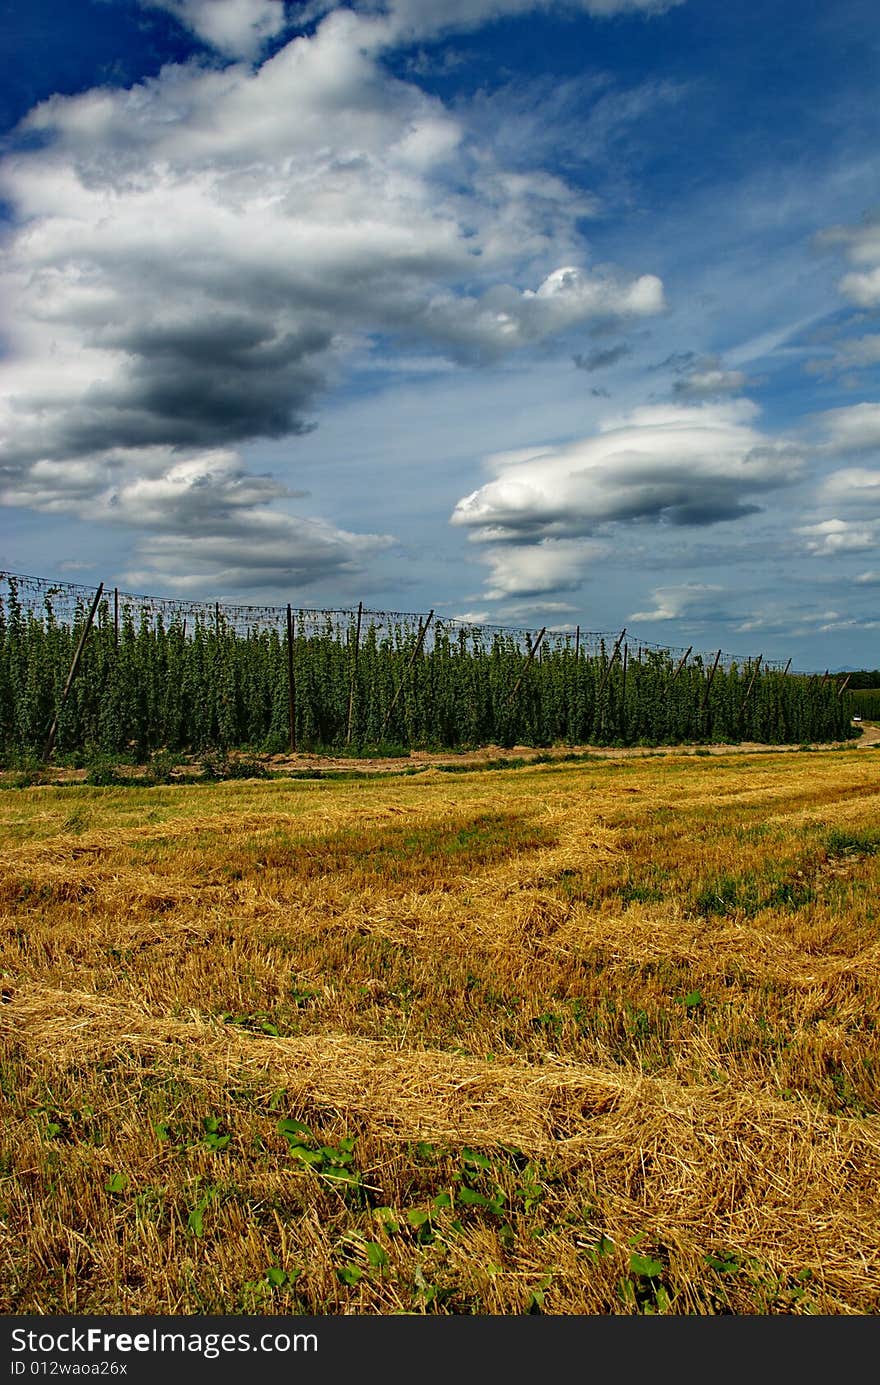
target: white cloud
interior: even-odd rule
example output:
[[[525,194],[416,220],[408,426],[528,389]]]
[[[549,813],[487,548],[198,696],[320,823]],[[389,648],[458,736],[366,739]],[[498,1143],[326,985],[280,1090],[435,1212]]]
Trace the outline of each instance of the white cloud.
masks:
[[[821,493],[834,505],[854,505],[863,510],[866,506],[880,507],[880,470],[873,470],[866,468],[844,468],[829,475],[822,484]]]
[[[576,589],[582,585],[590,565],[608,552],[607,545],[583,540],[557,539],[544,539],[534,545],[524,546],[504,546],[492,549],[485,558],[491,570],[485,594],[489,600],[497,600],[521,596],[525,597]]]
[[[592,275],[576,267],[570,266],[555,270],[534,290],[519,291],[507,284],[495,286],[478,299],[457,297],[450,295],[436,296],[429,305],[425,322],[451,345],[458,344],[485,357],[492,357],[565,330],[592,317],[637,317],[659,313],[664,306],[662,284],[654,275],[644,275],[634,281],[624,282]]]
[[[263,588],[296,590],[320,580],[357,572],[367,560],[389,546],[393,540],[386,536],[356,534],[341,530],[322,520],[295,517],[252,508],[232,534],[212,533],[191,535],[183,547],[176,535],[158,534],[147,537],[139,544],[138,558],[144,566],[130,569],[124,578],[133,584],[158,584],[176,591],[201,590],[207,586],[235,591]]]
[[[764,632],[796,639],[813,634],[827,634],[842,630],[870,631],[879,627],[877,622],[830,609],[774,603],[769,605],[736,627],[738,633]]]
[[[861,403],[856,405],[828,411],[819,416],[819,421],[828,440],[826,450],[830,452],[855,452],[880,448],[880,403]]]
[[[311,35],[290,42],[259,68],[172,66],[129,90],[98,89],[41,103],[22,124],[27,139],[0,167],[0,190],[15,210],[17,228],[8,236],[2,280],[10,347],[0,366],[0,434],[5,460],[3,502],[111,519],[107,495],[116,495],[113,515],[140,529],[159,528],[185,548],[196,488],[182,480],[188,466],[196,469],[201,520],[276,505],[291,494],[285,484],[247,473],[235,450],[248,441],[307,433],[315,400],[344,370],[347,357],[378,337],[455,361],[498,357],[595,318],[645,316],[663,308],[662,284],[654,275],[588,270],[578,228],[588,200],[556,176],[505,169],[440,101],[388,73],[377,55],[388,40],[387,21],[339,9]],[[278,6],[224,2],[215,9],[191,0],[187,19],[238,41],[270,32]]]
[[[282,32],[286,24],[284,0],[139,0],[143,7],[164,9],[174,15],[180,23],[203,41],[228,57],[253,59],[264,43]]]
[[[635,611],[626,618],[630,622],[659,622],[679,620],[684,616],[693,614],[705,601],[706,597],[720,592],[722,588],[708,584],[686,583],[679,585],[658,588],[653,591],[654,608],[643,611]]]
[[[857,226],[839,226],[829,229],[819,239],[822,245],[843,245],[848,259],[856,268],[841,279],[839,286],[842,294],[858,307],[868,309],[880,306],[880,214],[867,215]]]
[[[824,476],[817,488],[818,513],[826,516],[802,526],[796,531],[806,540],[806,551],[816,556],[835,557],[872,550],[880,543],[880,469],[858,465],[840,467]],[[819,422],[828,441],[816,447],[816,456],[837,458],[880,449],[880,406],[865,403],[830,411],[819,416]]]
[[[484,560],[491,567],[487,596],[577,589],[594,554],[582,541],[613,523],[646,522],[701,526],[748,515],[757,509],[753,496],[789,485],[800,473],[801,461],[789,445],[770,440],[753,426],[758,409],[747,400],[692,406],[673,404],[642,407],[623,417],[605,421],[596,435],[564,446],[541,446],[493,456],[487,461],[496,478],[457,502],[450,522],[470,530],[472,541],[486,546]]]
[[[880,265],[866,272],[847,274],[840,282],[841,291],[858,307],[868,309],[880,306]]]
[[[703,368],[696,369],[676,382],[674,389],[676,395],[690,399],[713,398],[726,394],[741,392],[747,382],[747,377],[743,371],[725,369],[719,365],[714,364]]]
[[[587,535],[608,521],[663,519],[682,525],[701,525],[750,513],[755,508],[748,496],[788,484],[799,472],[800,462],[788,446],[771,441],[752,426],[758,409],[746,400],[692,407],[676,404],[643,407],[622,418],[608,420],[596,435],[561,447],[541,447],[488,459],[496,478],[458,502],[451,522],[471,529],[477,541]]]
[[[391,535],[349,533],[321,519],[306,518],[269,507],[273,502],[297,497],[271,476],[250,473],[234,452],[221,450],[184,456],[156,447],[146,455],[119,452],[75,463],[46,460],[36,463],[26,475],[27,489],[6,493],[6,503],[25,505],[50,513],[72,514],[81,519],[134,528],[141,533],[136,558],[148,567],[130,570],[127,579],[190,588],[210,582],[217,587],[303,586],[350,571],[393,544]]]
[[[797,532],[805,537],[807,551],[815,556],[831,557],[872,550],[880,539],[880,521],[851,521],[838,518],[831,518],[799,527]]]

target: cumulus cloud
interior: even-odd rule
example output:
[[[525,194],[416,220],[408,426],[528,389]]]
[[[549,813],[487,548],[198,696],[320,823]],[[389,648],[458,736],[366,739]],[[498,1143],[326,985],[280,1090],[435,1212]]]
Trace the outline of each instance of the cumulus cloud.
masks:
[[[478,542],[589,535],[608,521],[661,520],[683,525],[701,525],[740,517],[757,509],[750,496],[788,484],[797,474],[801,463],[789,446],[771,441],[752,426],[758,410],[749,402],[700,406],[664,405],[642,407],[623,418],[606,421],[595,436],[557,448],[547,447],[496,456],[488,462],[496,478],[458,502],[451,522],[471,529]]]
[[[428,306],[425,325],[467,356],[495,358],[513,349],[561,332],[591,317],[635,317],[659,313],[664,305],[661,280],[650,274],[625,282],[570,266],[555,270],[534,290],[519,291],[508,284],[493,287],[478,299],[448,295],[435,297]]]
[[[872,308],[880,306],[880,264],[868,271],[848,274],[841,281],[840,286],[842,291],[853,303],[862,308]]]
[[[723,589],[713,585],[696,583],[687,583],[655,589],[653,593],[654,607],[641,611],[635,611],[626,618],[630,622],[660,622],[678,620],[687,615],[692,615],[700,606],[705,604],[706,598],[717,593]]]
[[[240,512],[282,502],[291,493],[268,478],[228,472],[216,462],[250,440],[301,435],[312,427],[309,414],[326,383],[338,379],[354,343],[389,336],[455,361],[493,359],[595,319],[641,317],[663,308],[663,287],[654,275],[588,268],[577,230],[585,199],[556,176],[506,171],[441,102],[385,70],[380,57],[389,41],[386,17],[337,10],[310,36],[291,41],[260,67],[176,65],[126,91],[103,88],[41,103],[23,122],[21,140],[0,166],[0,191],[16,213],[1,277],[10,337],[0,371],[0,497],[7,503],[111,517],[107,495],[116,495],[114,515],[140,527],[156,526],[157,476],[168,489],[161,508],[163,532],[188,539],[193,486],[181,478],[194,466],[202,503],[214,492],[216,516],[227,511],[233,484]],[[169,0],[169,7],[224,51],[244,51],[277,31],[283,7],[260,0]]]
[[[866,506],[880,508],[880,470],[858,467],[842,468],[830,474],[822,483],[821,492],[832,504],[846,506],[853,505],[863,510]]]
[[[148,535],[138,543],[138,560],[148,566],[130,569],[126,579],[189,588],[206,584],[229,588],[303,585],[347,573],[394,543],[390,535],[348,533],[323,520],[307,518],[270,508],[273,502],[301,498],[270,475],[250,473],[234,452],[220,450],[170,458],[166,449],[156,448],[147,456],[117,452],[76,464],[41,461],[28,471],[25,489],[7,494],[7,503],[24,504],[48,513],[72,513],[85,520],[127,526]]]
[[[814,556],[831,557],[872,550],[880,538],[880,521],[874,520],[859,521],[831,518],[800,527],[797,532],[804,536],[807,551]]]
[[[807,552],[821,557],[838,557],[874,549],[880,541],[880,469],[863,465],[847,465],[831,471],[820,481],[816,491],[817,508],[815,521],[801,526],[797,531],[805,542]],[[842,458],[880,450],[880,405],[864,403],[845,408],[828,411],[818,417],[827,441],[818,445],[815,453],[820,457]]]
[[[873,550],[880,542],[880,470],[861,467],[846,467],[829,474],[820,485],[818,495],[823,508],[834,511],[833,516],[801,527],[798,532],[805,538],[808,553],[818,556],[832,557]]]
[[[840,453],[867,451],[880,448],[880,403],[862,403],[855,405],[827,411],[818,418],[827,440],[825,451]]]
[[[6,504],[25,506],[51,513],[71,513],[85,519],[98,519],[159,529],[202,527],[209,524],[228,524],[231,518],[253,507],[295,495],[272,477],[248,472],[234,452],[221,450],[186,456],[160,447],[138,451],[116,450],[75,462],[46,458],[38,461],[2,492]]]
[[[485,560],[491,568],[487,596],[566,590],[579,586],[594,553],[583,541],[613,523],[633,522],[699,526],[740,518],[760,509],[753,497],[790,484],[800,475],[801,461],[790,445],[770,440],[753,427],[758,410],[748,400],[693,406],[677,404],[642,407],[621,418],[607,420],[594,436],[560,447],[536,447],[488,459],[495,478],[457,503],[450,522],[470,530],[472,541],[487,546]]]
[[[491,570],[485,593],[488,599],[495,600],[517,597],[527,597],[576,589],[582,585],[591,564],[608,552],[607,545],[593,541],[545,538],[530,546],[500,546],[489,551],[485,559]]]
[[[857,226],[839,226],[831,228],[819,237],[820,244],[830,246],[842,246],[847,257],[854,268],[840,280],[839,287],[844,296],[859,308],[868,309],[880,306],[880,211],[869,214]]]
[[[282,32],[286,24],[284,0],[139,0],[144,8],[157,8],[170,12],[185,27],[205,43],[228,57],[250,59],[255,57],[264,43]]]

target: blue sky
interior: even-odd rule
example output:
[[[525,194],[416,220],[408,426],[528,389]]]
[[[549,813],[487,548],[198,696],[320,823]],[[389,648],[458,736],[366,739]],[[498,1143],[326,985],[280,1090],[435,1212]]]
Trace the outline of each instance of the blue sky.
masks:
[[[1,567],[138,591],[320,606],[364,604],[536,627],[629,629],[648,640],[793,659],[795,667],[876,666],[880,659],[880,105],[877,101],[880,17],[869,0],[722,4],[717,0],[359,0],[351,6],[266,0],[34,0],[0,5],[3,247],[0,377]]]

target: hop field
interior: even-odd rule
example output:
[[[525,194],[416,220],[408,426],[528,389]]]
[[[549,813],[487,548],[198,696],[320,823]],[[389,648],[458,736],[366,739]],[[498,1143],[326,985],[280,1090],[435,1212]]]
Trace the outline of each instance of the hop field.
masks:
[[[341,782],[282,779],[153,786],[30,787],[3,791],[1,1006],[3,1313],[875,1314],[880,1306],[880,920],[880,797],[875,754],[843,749],[811,754],[673,755]]]
[[[792,674],[758,656],[706,655],[598,633],[526,631],[395,613],[296,610],[279,608],[225,607],[144,597],[105,597],[73,586],[0,573],[0,762],[10,763],[58,752],[81,761],[101,755],[249,750],[268,753],[290,750],[375,754],[389,746],[433,751],[521,743],[535,747],[584,744],[639,746],[692,743],[825,743],[850,737],[853,703],[845,679]]]

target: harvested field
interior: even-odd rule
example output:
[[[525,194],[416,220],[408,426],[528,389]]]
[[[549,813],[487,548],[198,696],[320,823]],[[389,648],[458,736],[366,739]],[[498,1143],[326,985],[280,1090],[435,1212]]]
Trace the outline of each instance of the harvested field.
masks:
[[[207,784],[30,787],[0,792],[0,965],[2,1313],[875,1314],[880,1306],[880,914],[880,759],[851,748],[836,751],[605,759],[353,781],[244,780]]]

